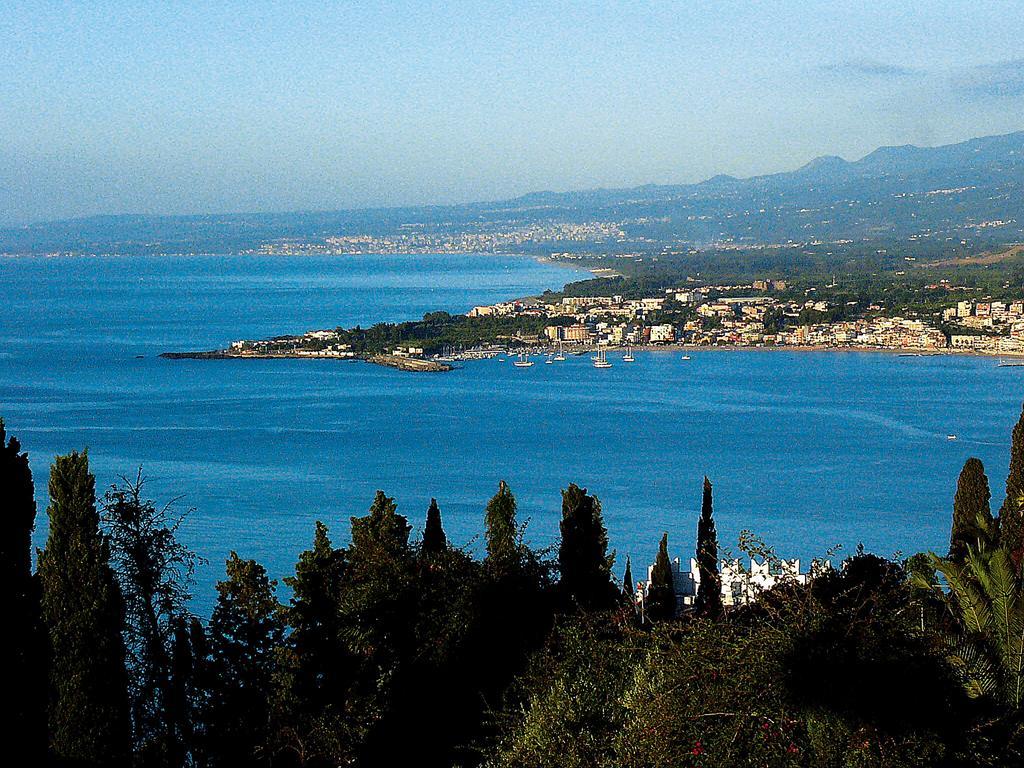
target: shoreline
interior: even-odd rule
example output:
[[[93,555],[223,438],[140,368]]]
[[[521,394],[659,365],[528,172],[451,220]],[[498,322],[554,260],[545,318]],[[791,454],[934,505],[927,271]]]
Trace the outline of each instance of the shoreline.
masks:
[[[287,354],[237,354],[224,350],[208,350],[204,351],[180,352],[163,352],[156,356],[159,358],[173,360],[328,360],[347,362],[363,362],[410,372],[447,372],[455,369],[446,362],[429,358],[412,358],[386,354],[360,355],[347,356],[335,355]]]
[[[635,352],[663,353],[728,353],[749,352],[776,353],[780,352],[878,354],[908,357],[962,357],[998,359],[1004,358],[1014,361],[1009,367],[1024,367],[1024,353],[987,353],[974,350],[949,349],[939,350],[923,348],[886,348],[862,346],[839,347],[806,345],[794,346],[773,345],[769,346],[661,344],[633,346],[594,346],[562,348],[565,354],[577,357],[595,353],[600,350],[619,353],[630,349]],[[186,352],[163,352],[156,356],[163,359],[178,360],[332,360],[346,362],[363,362],[409,372],[449,372],[456,368],[449,363],[495,358],[504,355],[510,358],[520,353],[541,357],[552,355],[558,350],[554,347],[508,347],[503,350],[483,350],[484,354],[470,352],[464,355],[412,358],[386,354],[359,355],[353,356],[297,354],[239,354],[224,350],[213,350]]]
[[[912,357],[939,357],[952,356],[1024,359],[1024,352],[989,353],[971,349],[898,348],[858,346],[772,345],[755,346],[739,345],[699,345],[674,343],[676,344],[638,345],[628,345],[635,352],[806,352],[833,353],[873,353]],[[620,352],[627,350],[627,345],[603,346],[592,345],[585,347],[573,347],[565,349],[566,354],[583,354],[592,353],[601,350]],[[543,347],[543,354],[556,351],[554,347]],[[541,355],[540,348],[533,348]]]

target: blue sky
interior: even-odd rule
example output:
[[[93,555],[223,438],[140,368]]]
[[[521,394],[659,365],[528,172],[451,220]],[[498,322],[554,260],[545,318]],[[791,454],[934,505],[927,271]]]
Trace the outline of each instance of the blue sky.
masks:
[[[15,223],[110,212],[171,213],[313,209],[464,201],[505,197],[529,191],[693,181],[721,172],[742,176],[791,169],[822,153],[854,159],[883,144],[938,144],[1024,128],[1024,13],[1019,2],[676,2],[342,3],[8,2],[0,15],[0,222]]]

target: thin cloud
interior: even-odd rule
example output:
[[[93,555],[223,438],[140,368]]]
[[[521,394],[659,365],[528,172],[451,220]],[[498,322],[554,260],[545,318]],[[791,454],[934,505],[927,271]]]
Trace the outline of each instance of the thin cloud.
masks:
[[[935,97],[953,97],[961,101],[975,101],[1024,97],[1024,57],[991,63],[966,67],[936,68],[927,69],[871,60],[851,60],[823,65],[819,69],[828,74],[864,83],[868,81],[888,81],[894,84],[901,83],[912,86],[917,93],[928,93]]]
[[[869,60],[850,60],[821,66],[823,71],[835,75],[856,77],[861,78],[865,77],[889,79],[903,79],[924,76],[926,72],[916,68],[895,64]]]
[[[982,65],[970,68],[955,78],[957,92],[964,97],[976,99],[1006,98],[1024,96],[1024,57],[988,65]]]

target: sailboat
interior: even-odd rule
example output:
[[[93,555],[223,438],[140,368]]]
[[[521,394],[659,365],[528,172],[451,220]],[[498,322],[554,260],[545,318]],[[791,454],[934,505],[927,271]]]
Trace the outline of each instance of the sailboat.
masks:
[[[555,354],[552,360],[558,362],[565,361],[566,358],[563,352],[562,343],[563,342],[559,341],[559,348],[557,354]]]
[[[611,368],[612,364],[606,360],[606,353],[604,349],[599,349],[597,355],[593,359],[593,366],[596,368]]]
[[[631,350],[631,347],[627,346],[627,349],[625,353],[622,358],[623,362],[634,362],[635,360]]]
[[[529,360],[529,356],[524,353],[519,353],[519,359],[512,362],[515,367],[530,367],[534,365],[534,362]]]

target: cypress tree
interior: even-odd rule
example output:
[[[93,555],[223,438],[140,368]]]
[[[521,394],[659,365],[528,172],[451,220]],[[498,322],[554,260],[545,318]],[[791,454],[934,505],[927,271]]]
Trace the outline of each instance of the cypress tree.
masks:
[[[695,601],[695,609],[699,614],[713,618],[719,616],[723,611],[721,591],[721,579],[718,569],[718,544],[716,528],[713,518],[712,486],[706,475],[703,482],[702,512],[698,523],[696,558],[700,580]]]
[[[32,593],[31,550],[31,536],[34,526],[36,511],[33,482],[27,454],[22,452],[20,444],[16,437],[7,438],[4,420],[0,417],[0,499],[4,498],[3,513],[0,517],[0,582],[4,597],[3,602],[4,606],[19,606],[23,610]]]
[[[1006,496],[999,513],[1000,543],[1011,555],[1018,568],[1024,558],[1024,494],[1024,408],[1012,432],[1011,451],[1008,476],[1006,482]]]
[[[645,602],[646,614],[653,621],[667,620],[673,618],[676,612],[676,602],[671,565],[667,548],[668,536],[665,532],[660,542],[659,548],[651,574],[651,578]]]
[[[979,459],[973,457],[967,459],[959,476],[955,495],[949,553],[948,558],[963,563],[968,553],[968,547],[978,548],[980,542],[987,538],[995,528],[989,502],[991,495],[983,464]]]
[[[19,441],[12,436],[8,441],[3,419],[0,418],[0,509],[4,510],[0,515],[0,602],[8,613],[9,624],[0,644],[9,674],[7,685],[17,694],[8,698],[9,715],[3,719],[2,733],[6,744],[21,743],[30,762],[41,763],[46,755],[46,697],[45,642],[41,624],[38,583],[31,571],[31,539],[36,513],[33,482],[27,454],[22,452]]]
[[[627,554],[626,564],[623,579],[623,593],[631,602],[634,598],[636,587],[634,583],[631,568],[630,558]]]
[[[421,548],[421,553],[426,556],[439,554],[447,549],[447,539],[442,526],[441,515],[436,499],[432,498],[427,512]]]
[[[615,593],[611,573],[612,560],[607,553],[607,532],[604,525],[599,500],[574,484],[570,484],[562,493],[562,518],[560,524],[561,540],[558,557],[561,576],[560,587],[565,598],[585,609],[603,609],[613,605]]]
[[[275,596],[276,582],[269,579],[263,566],[253,560],[242,560],[232,551],[226,563],[226,579],[217,584],[218,599],[209,624],[210,683],[204,716],[206,753],[213,766],[244,766],[264,763],[261,756],[269,732],[272,686],[284,635],[281,608]]]
[[[508,567],[518,561],[520,553],[516,520],[516,501],[506,482],[501,480],[497,494],[487,503],[485,518],[486,557],[484,562],[489,568],[501,570]]]
[[[117,766],[126,762],[129,750],[129,725],[125,649],[121,633],[122,603],[110,562],[108,546],[100,530],[95,497],[95,480],[89,469],[87,454],[74,453],[55,458],[50,477],[49,533],[46,546],[39,558],[43,618],[49,634],[51,652],[49,728],[52,752],[63,760]]]

